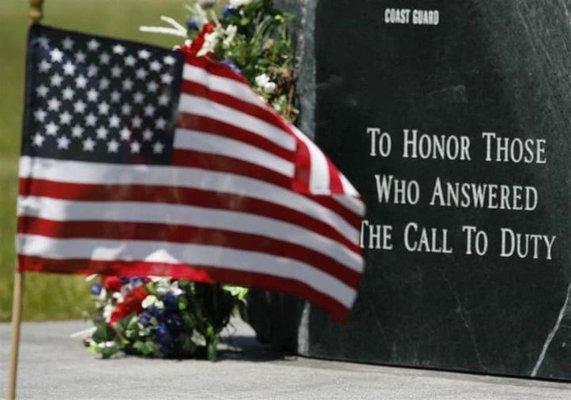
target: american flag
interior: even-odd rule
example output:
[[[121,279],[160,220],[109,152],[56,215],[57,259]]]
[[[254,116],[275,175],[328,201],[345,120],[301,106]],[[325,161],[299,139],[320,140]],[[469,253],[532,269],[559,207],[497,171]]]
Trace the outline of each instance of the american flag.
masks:
[[[360,223],[365,209],[355,189],[310,140],[266,105],[250,87],[245,79],[231,68],[214,60],[136,43],[36,26],[30,29],[28,48],[25,125],[19,171],[18,238],[19,270],[127,276],[157,275],[206,282],[222,282],[290,293],[307,299],[343,320],[353,304],[364,265],[358,244]]]

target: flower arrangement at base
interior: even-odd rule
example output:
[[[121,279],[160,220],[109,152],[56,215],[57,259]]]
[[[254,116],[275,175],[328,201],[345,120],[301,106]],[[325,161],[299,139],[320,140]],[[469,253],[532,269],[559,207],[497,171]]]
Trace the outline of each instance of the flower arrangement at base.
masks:
[[[91,318],[96,328],[85,341],[86,345],[105,359],[119,353],[151,357],[178,358],[201,358],[216,359],[219,334],[228,323],[233,313],[244,312],[247,289],[223,285],[190,282],[176,279],[151,277],[133,278],[104,277],[101,282],[93,285],[91,289],[95,304],[95,311]],[[192,13],[185,26],[170,17],[161,17],[170,27],[141,27],[142,31],[176,35],[185,39],[179,50],[198,57],[210,57],[227,65],[244,76],[258,95],[284,117],[293,123],[298,113],[295,103],[294,53],[287,26],[288,16],[273,5],[272,0],[231,0],[224,6],[215,0],[198,0],[186,7]]]
[[[197,283],[160,277],[142,278],[130,278],[104,277],[101,283],[92,284],[91,291],[95,301],[96,315],[93,319],[95,330],[84,342],[91,349],[106,359],[120,352],[132,355],[167,358],[201,358],[216,359],[219,332],[228,324],[233,313],[243,311],[247,290],[243,288]]]

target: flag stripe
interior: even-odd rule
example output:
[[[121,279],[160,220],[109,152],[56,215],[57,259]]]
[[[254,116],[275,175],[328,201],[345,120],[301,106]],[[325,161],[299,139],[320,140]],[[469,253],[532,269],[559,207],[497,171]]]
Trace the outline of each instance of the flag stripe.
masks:
[[[40,218],[26,217],[20,216],[18,233],[37,235],[61,239],[84,238],[130,240],[142,240],[165,241],[176,243],[190,243],[225,247],[265,253],[297,260],[313,266],[332,275],[352,287],[357,287],[360,277],[360,273],[350,269],[331,258],[316,251],[280,240],[271,239],[261,234],[249,234],[237,233],[227,229],[212,229],[174,224],[139,223],[96,221],[63,222]]]
[[[206,117],[239,127],[247,127],[247,130],[273,142],[287,150],[294,150],[296,147],[296,142],[294,137],[288,133],[272,124],[230,107],[196,96],[188,94],[182,94],[179,103],[179,111],[186,113]]]
[[[237,271],[227,268],[209,267],[196,265],[178,264],[162,264],[154,262],[132,261],[104,261],[89,259],[52,259],[41,257],[32,257],[20,255],[18,265],[21,270],[36,271],[45,271],[65,273],[99,274],[121,276],[168,276],[178,279],[185,279],[208,283],[223,282],[232,282],[238,285],[265,290],[274,290],[305,298],[328,312],[340,322],[344,322],[347,316],[347,308],[333,297],[315,290],[308,285],[295,279],[290,279],[274,276],[269,273],[257,273],[242,271]]]
[[[288,177],[293,177],[294,173],[294,164],[254,146],[232,139],[224,138],[198,131],[182,129],[177,129],[174,144],[177,149],[191,150],[234,158],[261,166],[272,170]]]
[[[56,239],[37,235],[19,234],[18,240],[22,255],[36,257],[43,257],[57,259],[91,259],[103,261],[119,260],[124,261],[142,260],[148,262],[175,264],[202,265],[212,267],[220,266],[246,272],[263,273],[271,269],[273,276],[301,281],[306,283],[317,291],[333,296],[347,307],[351,305],[356,294],[355,290],[332,276],[301,262],[287,258],[277,257],[262,253],[232,249],[216,246],[185,244],[157,241],[143,241],[92,239]]]
[[[45,197],[54,199],[99,202],[140,202],[177,204],[232,211],[236,211],[258,215],[301,226],[337,242],[355,253],[360,255],[360,248],[321,220],[309,217],[297,211],[264,201],[246,197],[186,188],[175,188],[163,186],[125,185],[96,185],[65,183],[41,180],[26,179],[20,182],[20,195],[25,196]]]
[[[62,221],[94,221],[168,223],[215,229],[230,229],[236,232],[265,235],[274,239],[286,241],[306,247],[316,249],[352,269],[360,271],[362,262],[361,257],[338,242],[317,234],[301,226],[279,221],[274,219],[246,213],[175,204],[163,204],[159,207],[153,204],[138,202],[104,202],[72,201],[38,197],[29,196],[19,197],[18,206],[18,215]]]
[[[213,191],[250,197],[266,201],[297,210],[312,217],[319,218],[335,229],[353,243],[358,243],[359,232],[357,227],[353,226],[332,210],[292,191],[251,178],[227,173],[222,173],[201,169],[164,166],[130,165],[121,165],[35,158],[21,157],[20,162],[20,178],[33,177],[37,179],[44,179],[62,182],[96,184],[103,182],[112,185],[127,185],[134,184],[192,188]]]

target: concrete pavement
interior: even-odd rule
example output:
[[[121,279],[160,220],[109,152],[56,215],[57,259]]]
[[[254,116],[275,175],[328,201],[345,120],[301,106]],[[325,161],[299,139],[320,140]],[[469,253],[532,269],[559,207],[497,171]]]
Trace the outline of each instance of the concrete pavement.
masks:
[[[69,335],[89,326],[81,321],[64,322],[24,323],[23,330],[18,398],[25,399],[240,399],[377,399],[390,400],[395,399],[514,400],[537,399],[546,400],[571,399],[571,384],[483,376],[454,373],[386,367],[317,360],[294,357],[285,357],[256,342],[251,329],[241,321],[235,321],[234,348],[223,352],[220,362],[188,360],[184,361],[150,360],[133,357],[126,357],[110,360],[100,360],[84,348],[78,339],[71,339]],[[7,364],[9,352],[9,324],[0,324],[0,398],[5,395],[7,378]]]

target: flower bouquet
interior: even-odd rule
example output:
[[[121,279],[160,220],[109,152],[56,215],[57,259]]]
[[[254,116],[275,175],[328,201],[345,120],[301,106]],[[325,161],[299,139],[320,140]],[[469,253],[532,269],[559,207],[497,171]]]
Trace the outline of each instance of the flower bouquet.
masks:
[[[119,353],[153,357],[176,358],[216,358],[219,333],[228,324],[232,313],[244,311],[247,289],[229,286],[214,285],[160,277],[121,278],[116,277],[103,277],[100,283],[92,284],[91,289],[95,305],[91,318],[95,326],[93,333],[85,341],[86,345],[105,359]],[[256,92],[279,113],[290,121],[294,121],[297,115],[295,100],[294,54],[287,28],[287,15],[273,6],[272,0],[232,0],[222,9],[215,0],[199,0],[186,7],[191,14],[185,27],[170,17],[160,17],[170,26],[166,27],[140,27],[144,31],[171,34],[183,37],[184,43],[179,50],[198,56],[212,57],[238,71],[249,81]]]

